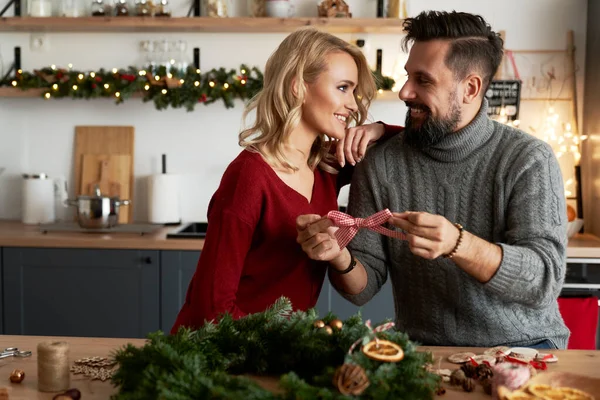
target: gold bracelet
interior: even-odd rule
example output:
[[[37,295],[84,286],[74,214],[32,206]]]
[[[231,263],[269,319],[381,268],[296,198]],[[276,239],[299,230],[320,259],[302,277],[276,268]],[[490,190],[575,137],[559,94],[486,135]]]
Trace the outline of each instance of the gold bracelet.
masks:
[[[455,246],[451,252],[442,256],[445,258],[451,259],[456,254],[461,243],[462,242],[464,229],[462,225],[458,223],[454,223],[454,225],[459,231],[459,235]]]

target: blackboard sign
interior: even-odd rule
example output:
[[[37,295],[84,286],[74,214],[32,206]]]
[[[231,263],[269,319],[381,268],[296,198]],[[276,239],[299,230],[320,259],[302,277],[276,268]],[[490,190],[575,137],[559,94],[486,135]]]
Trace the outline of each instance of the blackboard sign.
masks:
[[[517,80],[493,80],[485,94],[485,96],[488,101],[488,114],[492,119],[496,119],[501,116],[501,111],[504,107],[506,117],[508,121],[513,121],[518,119],[521,94],[521,81]]]

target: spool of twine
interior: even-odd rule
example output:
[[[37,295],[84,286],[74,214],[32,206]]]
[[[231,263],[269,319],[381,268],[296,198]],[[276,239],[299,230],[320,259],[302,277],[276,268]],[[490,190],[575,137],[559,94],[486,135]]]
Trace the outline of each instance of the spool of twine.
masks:
[[[37,345],[38,359],[38,390],[42,392],[57,392],[67,390],[70,386],[69,346],[67,342],[42,342]]]

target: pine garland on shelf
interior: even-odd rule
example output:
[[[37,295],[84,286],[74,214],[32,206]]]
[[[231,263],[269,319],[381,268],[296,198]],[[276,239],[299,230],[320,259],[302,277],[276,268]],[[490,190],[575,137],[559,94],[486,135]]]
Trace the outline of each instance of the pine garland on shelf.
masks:
[[[291,302],[283,297],[266,311],[235,320],[226,314],[216,324],[210,323],[195,331],[183,328],[175,335],[165,335],[160,331],[149,335],[147,343],[141,348],[130,344],[116,351],[114,356],[120,367],[111,380],[119,390],[112,400],[171,399],[247,399],[251,400],[300,399],[348,399],[331,383],[336,368],[343,364],[357,364],[365,371],[370,383],[359,398],[368,399],[431,399],[440,381],[439,377],[427,371],[426,366],[432,363],[432,353],[416,352],[416,345],[403,333],[395,331],[377,332],[378,339],[397,343],[404,351],[404,358],[398,362],[384,362],[371,359],[361,352],[359,345],[350,355],[348,351],[355,341],[369,342],[375,333],[363,322],[359,313],[343,322],[337,321],[337,328],[319,327],[320,320],[315,310],[292,312]],[[280,377],[277,390],[266,390],[249,376]],[[335,316],[330,313],[321,320],[331,326]]]
[[[157,110],[161,110],[169,107],[178,108],[184,107],[191,112],[198,103],[209,104],[222,100],[226,108],[233,108],[235,99],[247,100],[251,98],[262,88],[263,74],[258,68],[241,65],[239,70],[220,68],[204,72],[189,66],[185,72],[172,69],[168,72],[166,67],[162,66],[155,71],[140,70],[132,65],[126,69],[101,70],[89,72],[60,68],[53,66],[30,72],[18,70],[14,77],[5,82],[0,82],[0,86],[9,85],[22,90],[42,89],[42,96],[47,99],[69,97],[73,99],[114,98],[117,104],[135,95],[141,95],[144,102],[153,101]],[[395,82],[391,79],[373,71],[379,90],[391,90]]]

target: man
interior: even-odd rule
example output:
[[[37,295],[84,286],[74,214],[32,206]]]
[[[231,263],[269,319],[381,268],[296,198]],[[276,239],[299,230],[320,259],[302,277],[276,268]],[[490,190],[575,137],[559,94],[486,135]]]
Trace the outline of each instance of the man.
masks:
[[[407,241],[390,238],[362,228],[346,249],[340,250],[333,234],[332,221],[317,215],[302,215],[297,221],[299,243],[311,258],[330,262],[329,277],[335,288],[348,300],[358,305],[365,304],[377,293],[390,274],[394,296],[397,328],[408,333],[412,339],[426,345],[487,346],[501,345],[546,348],[566,348],[569,333],[558,311],[557,300],[566,271],[566,207],[561,173],[555,156],[547,144],[521,131],[489,120],[484,94],[503,56],[502,40],[480,16],[455,12],[424,12],[405,22],[405,46],[412,43],[406,67],[408,79],[398,95],[409,107],[404,131],[369,151],[364,161],[357,166],[351,187],[348,212],[355,217],[366,217],[387,208],[394,212],[388,223],[407,233]],[[380,123],[354,129],[401,129]]]

